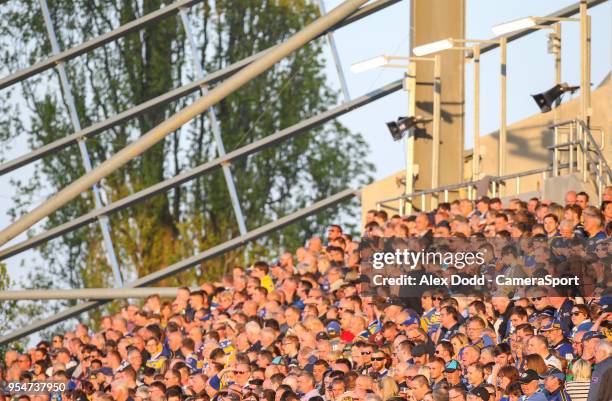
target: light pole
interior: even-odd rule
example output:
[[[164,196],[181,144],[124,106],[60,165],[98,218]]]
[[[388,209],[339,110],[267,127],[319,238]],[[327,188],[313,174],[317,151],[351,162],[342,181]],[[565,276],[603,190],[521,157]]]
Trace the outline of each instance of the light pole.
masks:
[[[581,82],[580,87],[581,93],[580,114],[582,119],[588,124],[589,117],[591,113],[590,104],[590,17],[587,13],[587,5],[585,0],[581,0],[580,5],[580,18],[565,18],[535,17],[531,16],[499,24],[492,28],[493,32],[498,35],[507,35],[523,29],[554,29],[556,38],[560,44],[561,36],[561,22],[580,22],[580,36]],[[561,55],[560,45],[554,50],[555,58],[555,76],[556,84],[561,84]],[[553,25],[542,25],[542,22],[557,22]]]
[[[434,85],[432,141],[433,141],[431,163],[432,161],[432,170],[431,185],[433,189],[439,187],[439,163],[441,108],[441,71],[440,56],[428,57],[416,57],[394,56],[381,55],[373,58],[356,63],[351,66],[351,72],[358,73],[379,67],[392,68],[401,68],[407,70],[406,78],[404,87],[409,93],[408,116],[415,116],[416,112],[416,62],[434,62]],[[404,202],[400,203],[400,214],[403,214],[404,210],[409,215],[412,211],[412,201],[407,198],[414,190],[414,149],[415,135],[408,134],[406,141],[406,169],[404,198]],[[437,207],[437,196],[432,196],[431,201],[431,208]],[[394,60],[407,61],[409,64],[392,64]],[[405,210],[403,206],[405,201],[406,205]]]
[[[501,56],[500,83],[501,88],[500,95],[501,99],[500,104],[500,131],[498,149],[498,175],[503,175],[505,171],[505,151],[507,124],[506,111],[506,38],[501,38],[497,40],[457,39],[449,38],[416,47],[412,50],[416,56],[423,56],[447,50],[471,51],[474,64],[474,117],[472,171],[472,180],[475,181],[479,179],[480,169],[480,135],[479,131],[480,111],[480,44],[500,44]],[[459,46],[456,44],[474,44],[470,46]]]

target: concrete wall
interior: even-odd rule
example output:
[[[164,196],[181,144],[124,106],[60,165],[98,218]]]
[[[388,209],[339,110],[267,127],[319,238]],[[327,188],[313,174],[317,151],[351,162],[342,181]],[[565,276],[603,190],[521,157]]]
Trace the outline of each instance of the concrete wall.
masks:
[[[461,181],[464,137],[464,72],[465,62],[462,51],[447,51],[441,54],[441,110],[442,120],[440,128],[440,156],[446,162],[440,165],[439,185],[448,185]],[[412,21],[413,33],[413,47],[447,38],[461,39],[465,37],[465,0],[413,0]],[[433,62],[417,62],[416,114],[428,119],[432,117],[433,109]],[[431,188],[432,162],[431,164],[432,144],[431,139],[417,139],[415,144],[414,163],[420,167],[414,189]],[[432,123],[426,125],[426,133],[432,138]]]

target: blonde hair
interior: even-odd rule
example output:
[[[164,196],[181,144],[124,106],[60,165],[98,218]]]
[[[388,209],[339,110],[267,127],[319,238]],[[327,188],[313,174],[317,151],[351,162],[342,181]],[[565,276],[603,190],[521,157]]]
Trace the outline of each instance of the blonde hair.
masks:
[[[430,374],[430,368],[427,366],[421,365],[423,366],[420,366],[418,371],[418,375],[422,375],[424,376],[429,380],[431,379]]]
[[[386,376],[378,383],[379,390],[379,394],[384,401],[386,401],[390,398],[397,396],[399,393],[399,389],[398,385],[393,378]]]
[[[591,365],[587,360],[579,359],[574,363],[572,367],[573,381],[586,382],[590,381],[591,377]]]

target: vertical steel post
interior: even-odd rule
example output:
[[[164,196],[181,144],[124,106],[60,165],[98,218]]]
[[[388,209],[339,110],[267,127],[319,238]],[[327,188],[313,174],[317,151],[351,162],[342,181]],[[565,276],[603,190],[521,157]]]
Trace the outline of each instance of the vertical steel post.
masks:
[[[562,77],[561,68],[562,67],[561,60],[561,22],[559,22],[554,25],[554,34],[556,38],[553,42],[553,52],[555,59],[555,84],[557,85],[561,84]],[[556,105],[553,111],[553,121],[556,125],[558,121],[558,108],[561,103],[561,96],[555,101]],[[555,45],[557,42],[558,46]]]
[[[519,175],[516,179],[516,195],[519,195],[520,193],[520,177]]]
[[[559,174],[558,169],[558,151],[559,153],[558,146],[558,127],[556,126],[554,127],[553,138],[553,150],[552,171],[552,176],[556,178]]]
[[[122,287],[123,281],[118,262],[114,249],[109,227],[109,221],[107,216],[100,216],[98,220],[103,239],[103,244],[108,262],[113,271],[116,285]],[[66,73],[64,62],[58,62],[57,67],[60,78],[60,82],[63,92],[63,97],[67,105],[71,121],[75,132],[81,131],[81,125],[79,120],[70,82]],[[46,0],[40,0],[40,3],[46,28],[51,45],[53,54],[57,54],[61,52]],[[78,145],[85,171],[88,172],[92,170],[92,166],[86,144],[86,139],[83,138],[78,141]],[[93,184],[92,188],[95,210],[103,207],[101,196],[98,184]]]
[[[501,74],[500,79],[501,83],[500,98],[500,104],[501,108],[500,113],[500,119],[501,119],[499,136],[498,157],[499,168],[498,169],[498,175],[501,176],[505,175],[506,171],[506,153],[507,131],[507,120],[506,111],[507,107],[506,100],[507,60],[507,40],[505,36],[500,39],[501,68],[500,72]],[[500,186],[500,196],[503,196],[503,194]]]
[[[346,80],[337,48],[333,32],[329,31],[326,36],[332,55],[333,60],[337,71],[342,91],[346,102],[350,102],[350,96]],[[318,7],[322,16],[323,16],[327,13],[326,10],[325,5],[323,0],[318,0]]]
[[[480,102],[479,98],[480,90],[480,46],[476,44],[473,48],[474,78],[474,116],[473,139],[473,149],[472,172],[472,181],[475,181],[479,179],[480,151],[480,136],[479,132],[480,128]]]
[[[574,139],[574,133],[573,124],[570,124],[569,129],[569,144],[570,142],[569,149],[569,174],[572,174],[574,169],[573,165],[574,161],[574,143],[573,145]]]
[[[405,195],[412,194],[413,190],[414,176],[414,152],[415,138],[413,130],[410,131],[406,138],[406,166],[405,189]],[[408,69],[408,85],[407,87],[409,95],[408,110],[408,116],[415,116],[416,106],[416,62],[410,62]],[[406,195],[406,214],[412,214],[412,199],[408,199]]]
[[[589,144],[587,138],[587,134],[583,125],[578,123],[578,128],[581,132],[582,144],[582,154],[583,152],[582,159],[583,163],[582,170],[582,178],[583,182],[587,182],[588,159],[589,153]]]
[[[588,124],[590,108],[590,67],[589,24],[587,10],[587,0],[581,0],[579,9],[580,11],[580,40],[581,38],[580,49],[581,55],[580,59],[581,69],[581,100],[580,104],[581,108],[581,119]]]
[[[438,188],[439,184],[440,159],[439,155],[440,151],[440,137],[441,115],[441,60],[440,55],[434,55],[434,83],[433,106],[433,129],[432,160],[432,189]],[[431,193],[431,209],[434,210],[438,205],[439,193]]]
[[[223,164],[222,169],[238,225],[239,231],[241,235],[246,234],[247,230],[244,216],[242,212],[240,203],[230,167],[228,164]],[[194,36],[193,35],[189,17],[185,8],[181,8],[179,12],[184,29],[190,45],[192,60],[196,78],[200,79],[204,77],[204,71],[200,61]],[[211,126],[217,149],[218,156],[221,157],[226,154],[221,134],[220,126],[215,114],[214,107],[210,107],[208,110]],[[208,95],[208,87],[204,85],[201,88],[202,97]]]

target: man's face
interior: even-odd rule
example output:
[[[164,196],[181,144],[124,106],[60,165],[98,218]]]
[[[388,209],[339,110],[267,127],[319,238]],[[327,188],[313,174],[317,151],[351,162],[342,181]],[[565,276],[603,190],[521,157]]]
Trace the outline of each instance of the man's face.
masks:
[[[437,362],[432,362],[428,364],[428,365],[430,372],[430,374],[431,378],[436,379],[440,377],[443,373],[443,365]]]
[[[557,225],[555,220],[551,217],[546,217],[544,220],[544,226],[545,230],[548,234],[552,234],[556,232]]]
[[[522,383],[520,384],[522,392],[526,395],[528,396],[534,393],[538,386],[537,380],[536,382],[535,380],[529,383]]]
[[[496,232],[500,232],[506,229],[506,224],[507,224],[506,220],[502,217],[499,217],[495,218],[495,230]]]
[[[341,236],[342,234],[339,228],[334,226],[332,226],[328,228],[328,241],[334,240],[335,239]]]
[[[545,378],[544,382],[544,386],[547,391],[551,393],[555,391],[559,388],[560,384],[558,379],[553,376],[549,376]]]
[[[474,386],[479,385],[482,379],[482,376],[479,370],[474,366],[470,366],[467,370],[467,378],[469,383]]]
[[[576,204],[581,207],[580,208],[584,210],[588,205],[588,202],[586,196],[582,195],[577,195],[576,200]]]
[[[470,322],[467,326],[467,334],[468,338],[472,341],[475,341],[481,337],[483,329],[478,323],[474,322]]]
[[[149,389],[149,394],[151,399],[153,400],[157,400],[162,399],[165,395],[165,394],[159,387],[155,386],[151,386]]]
[[[420,232],[425,230],[428,228],[429,222],[427,216],[421,214],[417,216],[415,221],[416,223],[416,230]]]
[[[565,201],[566,205],[571,205],[575,204],[577,199],[576,194],[576,193],[572,191],[567,193],[566,192]]]
[[[298,376],[297,383],[298,387],[298,391],[302,392],[300,393],[305,393],[309,392],[312,388],[312,384],[310,380],[307,376],[301,375],[302,376]]]
[[[321,380],[326,370],[325,366],[321,364],[318,364],[313,366],[313,375],[314,375],[316,380],[319,381]]]
[[[527,354],[533,354],[538,353],[538,349],[537,342],[535,338],[531,338],[527,341],[526,348]]]
[[[440,323],[444,326],[449,326],[454,323],[453,319],[451,314],[449,313],[444,309],[443,308],[440,312]]]
[[[372,355],[371,359],[374,370],[379,371],[383,370],[385,366],[386,357],[384,353],[377,351],[372,354]]]
[[[411,390],[413,396],[417,401],[419,400],[423,400],[425,394],[429,391],[429,387],[427,385],[423,385],[416,383],[412,382],[410,385],[409,389]]]
[[[531,299],[532,302],[536,310],[540,311],[546,308],[547,304],[548,306],[547,300],[545,295],[540,292],[536,292],[532,294]]]

